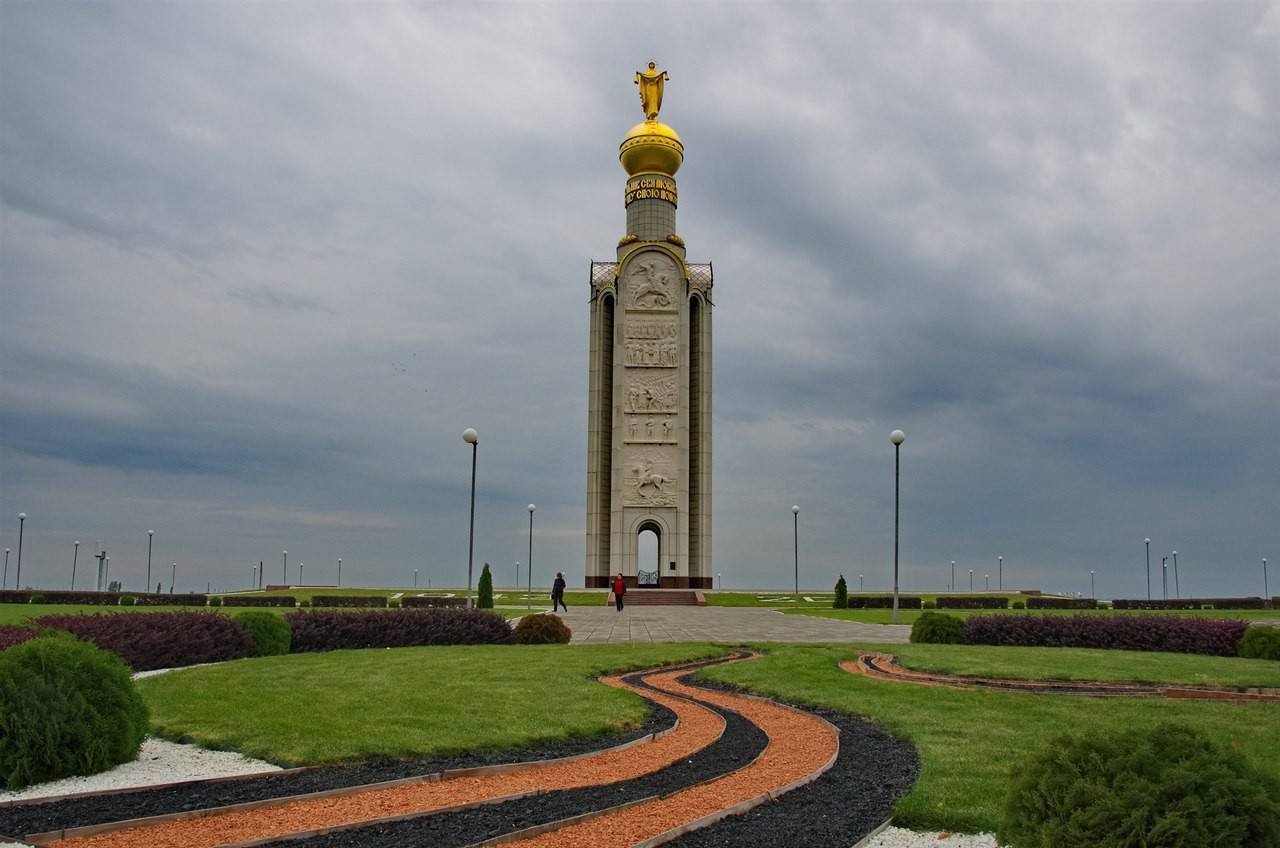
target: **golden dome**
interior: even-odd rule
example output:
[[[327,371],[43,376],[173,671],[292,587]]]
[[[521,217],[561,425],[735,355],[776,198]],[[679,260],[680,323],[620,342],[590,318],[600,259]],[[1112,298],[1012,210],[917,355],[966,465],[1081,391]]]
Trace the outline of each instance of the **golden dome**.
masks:
[[[658,173],[673,177],[683,162],[683,145],[676,131],[669,126],[654,119],[650,119],[635,125],[629,132],[620,146],[619,160],[630,177],[640,173]]]

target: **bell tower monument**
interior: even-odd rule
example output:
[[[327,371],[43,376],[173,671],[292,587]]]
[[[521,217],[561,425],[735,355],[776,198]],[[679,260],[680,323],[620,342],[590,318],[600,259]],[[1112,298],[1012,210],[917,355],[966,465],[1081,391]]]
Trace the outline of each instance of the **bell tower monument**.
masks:
[[[624,194],[626,228],[612,261],[590,263],[590,295],[586,587],[606,587],[612,575],[622,574],[630,588],[712,588],[711,390],[712,340],[712,269],[710,263],[690,263],[676,225],[678,195],[675,175],[683,161],[684,146],[675,130],[658,120],[667,74],[651,62],[635,75],[644,117],[621,141],[619,159],[627,175]],[[657,561],[639,561],[639,535],[651,530],[658,538]]]

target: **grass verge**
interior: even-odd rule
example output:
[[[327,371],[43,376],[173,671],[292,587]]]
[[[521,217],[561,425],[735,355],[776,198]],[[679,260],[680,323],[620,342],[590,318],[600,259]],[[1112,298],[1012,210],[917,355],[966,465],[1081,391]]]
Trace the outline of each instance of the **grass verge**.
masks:
[[[974,832],[995,830],[1012,771],[1061,732],[1082,733],[1146,726],[1162,721],[1187,722],[1216,740],[1239,750],[1258,767],[1280,778],[1280,705],[1166,701],[1154,699],[1097,699],[1060,695],[1038,695],[948,689],[861,678],[839,670],[838,661],[855,656],[848,646],[766,646],[767,655],[759,661],[705,669],[700,675],[794,703],[823,706],[872,719],[899,737],[912,741],[920,751],[923,771],[913,790],[898,803],[896,823],[906,827]],[[1239,660],[1196,657],[1195,661],[1208,664],[1244,662]],[[1060,658],[1065,649],[1024,649],[1053,651]],[[991,669],[1007,675],[1004,664]]]
[[[636,695],[604,686],[593,680],[601,674],[722,655],[726,649],[706,644],[672,645],[510,646],[466,646],[347,651],[250,659],[143,679],[138,685],[151,711],[153,734],[177,741],[192,741],[209,748],[230,749],[281,764],[307,765],[383,757],[438,756],[465,751],[521,747],[544,741],[595,736],[635,726],[647,713],[645,701]]]

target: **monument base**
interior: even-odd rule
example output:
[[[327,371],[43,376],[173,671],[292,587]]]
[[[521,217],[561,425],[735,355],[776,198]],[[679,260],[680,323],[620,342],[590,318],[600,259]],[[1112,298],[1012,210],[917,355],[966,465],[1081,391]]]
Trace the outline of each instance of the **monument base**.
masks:
[[[624,576],[624,582],[628,589],[642,591],[648,589],[701,589],[708,590],[713,589],[713,580],[709,577],[661,577],[659,585],[655,586],[651,584],[639,585],[636,576]],[[613,577],[593,576],[587,576],[585,582],[585,588],[611,588]]]

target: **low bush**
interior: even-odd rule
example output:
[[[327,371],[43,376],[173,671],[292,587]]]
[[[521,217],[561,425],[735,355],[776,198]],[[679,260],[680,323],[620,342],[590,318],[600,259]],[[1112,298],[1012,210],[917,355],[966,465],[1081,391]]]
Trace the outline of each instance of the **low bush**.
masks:
[[[481,610],[435,609],[414,610],[404,609],[380,611],[338,611],[326,610],[290,613],[285,617],[292,630],[291,653],[346,649],[400,647],[427,645],[485,644],[505,644],[512,640],[512,627],[501,615]]]
[[[208,599],[208,606],[212,608],[219,608],[223,606],[223,600],[221,596],[213,596]]]
[[[1025,609],[1054,609],[1091,610],[1097,608],[1097,603],[1095,599],[1077,598],[1049,597],[1030,597],[1025,604]]]
[[[29,603],[32,593],[27,591],[15,590],[0,590],[0,603]]]
[[[925,600],[922,605],[922,608],[926,610],[937,610],[937,604],[935,600]]]
[[[38,635],[36,631],[24,627],[9,625],[0,625],[0,652],[34,638]]]
[[[477,590],[476,607],[480,609],[492,609],[494,605],[492,576],[490,570],[489,563],[485,562],[478,583]]]
[[[1027,603],[1020,600],[1011,602],[1011,608],[1017,610],[1025,610],[1027,607]]]
[[[252,656],[258,657],[289,654],[292,634],[289,623],[285,621],[284,617],[270,612],[248,611],[236,614],[233,619],[252,636],[253,641]]]
[[[34,604],[43,604],[47,603],[46,597],[43,594],[35,593],[30,596],[29,603]]]
[[[835,585],[834,592],[833,608],[838,609],[844,609],[848,608],[848,593],[846,580],[841,573]]]
[[[935,612],[924,612],[912,625],[909,642],[916,643],[945,644],[961,644],[964,638],[964,622],[957,617]]]
[[[134,596],[126,595],[122,595],[119,600],[119,606],[132,606],[136,605],[136,599]]]
[[[893,595],[879,596],[859,596],[848,597],[849,608],[884,609],[893,607]],[[918,596],[903,596],[899,595],[899,609],[922,609],[922,599]]]
[[[115,655],[63,634],[39,637],[0,653],[0,783],[11,789],[61,777],[92,774],[135,759],[148,725],[147,708],[132,684],[128,667]]]
[[[1197,610],[1201,609],[1202,603],[1199,599],[1152,599],[1148,600],[1128,599],[1115,599],[1112,603],[1114,609],[1119,610]]]
[[[1147,848],[1154,845],[1163,848],[1250,848],[1280,844],[1280,782],[1250,765],[1238,751],[1216,745],[1187,726],[1164,724],[1157,727],[1056,739],[1038,756],[1015,770],[998,836],[1001,844],[1017,848]]]
[[[972,644],[1117,649],[1236,656],[1238,643],[1248,627],[1245,621],[1195,618],[1119,615],[1036,616],[1020,615],[972,616],[965,623],[965,643]]]
[[[212,605],[212,599],[204,594],[191,593],[167,594],[156,592],[136,596],[136,604],[152,606],[158,605],[179,606],[205,606],[207,601]]]
[[[136,671],[176,667],[242,658],[250,655],[253,648],[252,636],[228,617],[214,612],[185,612],[54,614],[38,618],[31,624],[64,631],[119,655]]]
[[[1267,599],[1259,597],[1248,597],[1246,598],[1221,598],[1201,599],[1202,604],[1211,605],[1214,610],[1251,610],[1272,608],[1272,603]]]
[[[521,644],[568,644],[571,638],[571,630],[560,617],[550,613],[523,616],[514,629],[513,637],[515,642]]]
[[[223,597],[223,605],[230,607],[280,607],[293,608],[298,604],[296,598],[291,596],[269,595],[228,595]]]
[[[466,608],[466,597],[412,596],[406,596],[399,600],[402,608]]]
[[[374,607],[385,608],[388,604],[387,596],[348,596],[326,595],[315,595],[312,599],[312,607]]]
[[[1009,602],[1008,597],[980,596],[938,596],[937,605],[939,609],[1007,609]]]
[[[1238,645],[1238,653],[1239,657],[1275,660],[1280,660],[1280,628],[1256,626],[1246,630]]]

